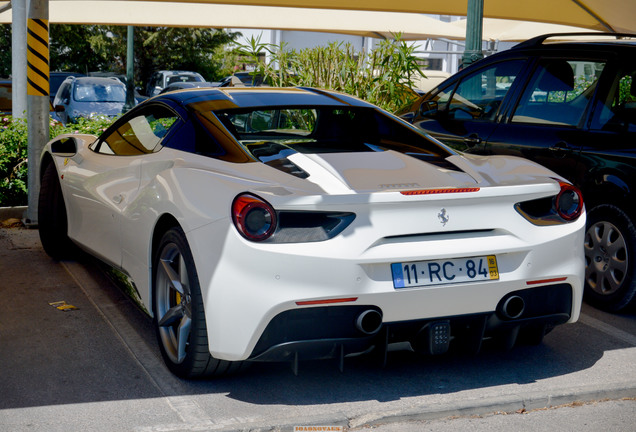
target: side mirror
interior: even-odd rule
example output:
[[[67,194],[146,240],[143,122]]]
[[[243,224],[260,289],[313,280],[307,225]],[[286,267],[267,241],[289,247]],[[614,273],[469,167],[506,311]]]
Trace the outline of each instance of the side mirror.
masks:
[[[57,105],[54,107],[54,111],[57,112],[63,112],[65,111],[65,107],[62,105]]]
[[[407,112],[399,117],[409,123],[412,123],[415,117],[415,113],[413,112]]]
[[[71,157],[76,154],[77,150],[77,145],[76,141],[72,138],[64,138],[54,142],[51,145],[51,149],[52,153],[58,156]]]
[[[420,105],[419,114],[420,115],[426,117],[434,117],[438,112],[438,102],[436,101],[428,100],[430,101],[425,101]]]

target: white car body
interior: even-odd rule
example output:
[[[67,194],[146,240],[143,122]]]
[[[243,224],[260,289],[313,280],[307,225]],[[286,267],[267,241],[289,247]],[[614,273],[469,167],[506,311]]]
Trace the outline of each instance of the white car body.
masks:
[[[526,292],[543,287],[566,286],[572,297],[565,317],[554,324],[577,321],[581,305],[584,268],[583,244],[584,214],[572,221],[552,224],[533,224],[515,209],[515,203],[559,195],[561,178],[531,161],[509,157],[484,157],[455,154],[446,159],[458,170],[443,169],[394,150],[363,153],[292,154],[288,159],[310,175],[304,180],[262,163],[233,163],[168,147],[148,154],[119,157],[90,150],[97,137],[86,135],[71,135],[54,139],[73,139],[77,152],[53,151],[49,142],[43,154],[55,163],[68,216],[68,237],[78,245],[131,277],[148,312],[153,313],[153,282],[152,255],[161,218],[170,215],[182,228],[193,255],[202,293],[210,354],[215,358],[229,361],[290,359],[312,340],[296,341],[286,336],[271,346],[259,341],[276,317],[304,309],[355,306],[380,311],[382,329],[396,323],[425,322],[478,314],[495,315],[504,297],[518,291]],[[233,225],[231,202],[244,191],[267,200],[276,211],[322,211],[355,213],[355,218],[341,233],[325,241],[278,243],[248,241]],[[395,288],[391,264],[434,260],[441,263],[495,255],[499,279],[466,282]],[[340,337],[326,338],[325,345],[336,344]],[[444,268],[456,271],[457,262]],[[315,321],[312,326],[329,325]]]

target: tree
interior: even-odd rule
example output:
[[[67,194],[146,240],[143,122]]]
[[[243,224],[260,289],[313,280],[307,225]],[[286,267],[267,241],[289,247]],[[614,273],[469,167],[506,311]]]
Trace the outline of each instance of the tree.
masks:
[[[234,41],[241,34],[236,32],[232,33],[220,30],[201,28],[142,27],[139,32],[143,42],[135,47],[141,52],[137,57],[140,61],[139,65],[141,76],[147,79],[154,70],[162,69],[167,70],[190,70],[200,72],[208,81],[215,81],[225,76],[219,73],[219,63],[213,60],[214,54],[228,44]]]
[[[11,25],[5,24],[0,25],[0,77],[9,77],[12,71],[11,58],[11,48],[12,44],[11,39]]]

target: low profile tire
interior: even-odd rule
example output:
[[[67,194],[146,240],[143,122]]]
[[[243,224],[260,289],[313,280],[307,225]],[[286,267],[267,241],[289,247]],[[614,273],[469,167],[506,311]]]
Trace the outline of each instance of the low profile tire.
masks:
[[[636,230],[634,223],[624,211],[614,205],[601,205],[594,208],[588,213],[584,248],[586,265],[585,276],[585,298],[588,303],[600,309],[612,312],[619,312],[634,304],[636,296]]]
[[[178,226],[169,230],[164,234],[156,251],[153,265],[155,326],[161,353],[168,368],[177,376],[188,379],[217,377],[238,371],[243,363],[218,360],[210,355],[202,296],[193,258],[184,233]]]
[[[40,239],[45,252],[54,259],[65,259],[73,257],[77,251],[76,247],[67,236],[68,228],[67,213],[56,168],[52,161],[47,166],[43,173],[41,181],[38,203],[38,226]]]

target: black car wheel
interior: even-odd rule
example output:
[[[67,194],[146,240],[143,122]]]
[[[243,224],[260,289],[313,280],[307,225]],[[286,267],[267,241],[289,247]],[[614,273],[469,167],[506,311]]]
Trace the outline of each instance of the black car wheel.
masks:
[[[38,223],[39,235],[43,248],[48,255],[55,259],[64,259],[72,257],[77,251],[75,246],[68,237],[67,232],[68,227],[66,207],[56,169],[54,163],[50,162],[45,169],[41,179],[40,192],[38,200]]]
[[[155,326],[162,356],[169,369],[176,375],[183,378],[199,378],[219,376],[236,371],[241,366],[241,362],[231,362],[216,359],[210,355],[207,334],[207,330],[202,297],[193,258],[184,233],[178,226],[165,232],[156,253],[153,267],[154,275],[154,302]]]
[[[601,205],[592,209],[588,214],[584,248],[586,265],[585,276],[585,296],[587,301],[594,306],[612,312],[618,312],[628,307],[636,297],[636,229],[633,222],[625,212],[613,205]]]

